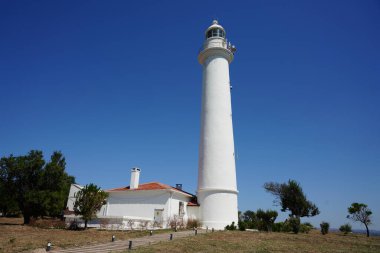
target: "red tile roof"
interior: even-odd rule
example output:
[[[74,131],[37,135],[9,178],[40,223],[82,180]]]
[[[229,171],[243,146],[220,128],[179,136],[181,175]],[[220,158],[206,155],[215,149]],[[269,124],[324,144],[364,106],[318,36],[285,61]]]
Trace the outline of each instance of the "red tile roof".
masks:
[[[139,184],[138,188],[134,189],[130,189],[130,186],[117,188],[106,190],[106,192],[115,192],[132,191],[151,190],[165,190],[165,189],[177,191],[191,196],[195,196],[192,194],[187,192],[168,185],[157,182],[148,182],[150,183]]]
[[[187,203],[187,206],[199,206],[199,205],[196,199],[192,199],[191,201]]]

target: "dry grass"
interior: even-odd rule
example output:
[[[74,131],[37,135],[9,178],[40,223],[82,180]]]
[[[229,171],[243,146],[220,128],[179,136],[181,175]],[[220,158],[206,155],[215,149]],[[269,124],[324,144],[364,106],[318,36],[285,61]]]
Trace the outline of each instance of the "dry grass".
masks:
[[[232,231],[224,231],[197,235],[168,242],[162,242],[154,245],[138,248],[133,251],[137,253],[158,252],[176,252],[180,253],[193,252],[247,252],[266,253],[270,252],[299,253],[309,252],[316,253],[345,253],[349,252],[362,253],[380,252],[380,237],[373,237],[367,238],[363,235],[349,235],[345,236],[339,233],[333,233],[322,236],[318,231],[312,231],[308,234],[264,233]],[[45,247],[48,241],[52,241],[56,249],[84,245],[109,242],[113,233],[118,240],[126,240],[147,235],[147,231],[134,231],[130,232],[114,231],[102,231],[91,229],[84,231],[73,231],[58,229],[44,229],[21,225],[23,219],[7,218],[0,218],[0,252],[8,253],[19,252]]]
[[[316,253],[346,253],[350,252],[359,253],[371,253],[380,252],[380,237],[373,237],[367,238],[362,235],[349,235],[345,236],[338,233],[333,233],[325,235],[321,235],[319,231],[312,231],[308,234],[269,233],[242,232],[238,231],[224,231],[199,235],[182,239],[174,240],[170,242],[163,242],[147,247],[142,247],[135,250],[136,253],[161,252],[185,253],[189,252],[247,252],[266,253],[270,252],[297,253],[309,252]]]
[[[148,235],[148,231],[104,231],[93,229],[89,229],[85,231],[73,231],[61,229],[43,229],[35,227],[21,225],[23,221],[21,218],[0,218],[0,253],[9,253],[26,251],[34,249],[46,247],[47,242],[50,241],[53,243],[55,249],[62,248],[84,245],[100,243],[110,242],[112,235],[116,236],[117,240],[126,240],[147,235]]]

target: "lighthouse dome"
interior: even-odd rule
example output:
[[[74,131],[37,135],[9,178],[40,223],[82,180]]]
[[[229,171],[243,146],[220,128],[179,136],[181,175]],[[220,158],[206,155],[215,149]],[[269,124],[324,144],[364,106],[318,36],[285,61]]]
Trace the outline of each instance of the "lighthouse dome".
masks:
[[[210,38],[215,37],[225,38],[226,37],[224,28],[220,25],[219,24],[217,20],[213,20],[213,22],[211,26],[207,28],[206,33],[205,31],[206,39]]]

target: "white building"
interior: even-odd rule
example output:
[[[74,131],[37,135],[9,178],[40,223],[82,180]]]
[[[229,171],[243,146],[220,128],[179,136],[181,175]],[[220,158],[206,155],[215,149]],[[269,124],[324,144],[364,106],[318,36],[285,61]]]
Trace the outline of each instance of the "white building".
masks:
[[[159,228],[167,228],[170,222],[186,223],[188,219],[196,219],[198,215],[198,206],[195,196],[182,190],[182,185],[179,184],[174,187],[158,182],[154,182],[139,184],[140,168],[133,168],[131,172],[131,182],[129,186],[111,189],[106,191],[109,195],[107,203],[97,214],[98,219],[90,222],[89,226],[103,226],[107,227],[112,226],[124,229],[136,228],[144,226]],[[68,209],[65,216],[68,222],[79,218],[73,214],[73,206],[75,199],[75,193],[82,189],[83,187],[74,183],[71,187],[67,205]]]

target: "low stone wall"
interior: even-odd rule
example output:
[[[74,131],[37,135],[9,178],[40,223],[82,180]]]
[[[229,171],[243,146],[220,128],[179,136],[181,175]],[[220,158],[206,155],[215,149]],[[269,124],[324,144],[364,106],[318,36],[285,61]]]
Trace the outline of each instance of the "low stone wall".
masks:
[[[94,228],[112,230],[139,230],[154,229],[158,229],[163,228],[163,224],[155,224],[152,220],[148,219],[137,218],[123,217],[99,217],[97,218],[87,222],[89,223],[86,226]],[[78,227],[84,227],[84,221],[80,216],[70,215],[65,216],[65,221],[68,228],[71,224],[76,223]]]

